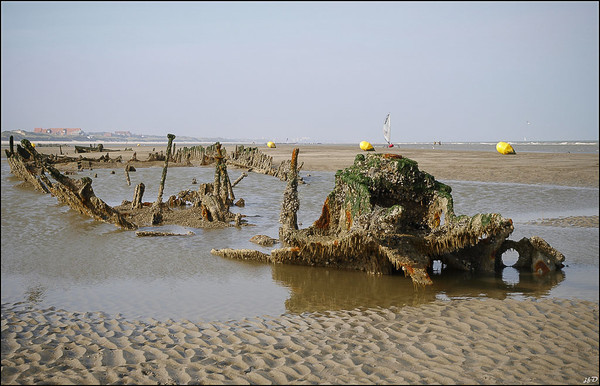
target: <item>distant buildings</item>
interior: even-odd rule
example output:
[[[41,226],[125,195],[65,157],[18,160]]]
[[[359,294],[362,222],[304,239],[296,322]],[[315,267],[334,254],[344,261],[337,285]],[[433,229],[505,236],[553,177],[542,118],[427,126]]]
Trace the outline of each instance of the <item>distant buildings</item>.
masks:
[[[46,134],[63,136],[68,135],[85,135],[84,131],[80,128],[34,128],[34,133]],[[129,131],[117,131],[113,132],[107,132],[89,133],[97,136],[112,137],[131,137],[134,135]]]
[[[57,135],[82,135],[83,133],[82,129],[80,128],[46,128],[48,129],[40,128],[34,128],[34,133],[39,133]]]

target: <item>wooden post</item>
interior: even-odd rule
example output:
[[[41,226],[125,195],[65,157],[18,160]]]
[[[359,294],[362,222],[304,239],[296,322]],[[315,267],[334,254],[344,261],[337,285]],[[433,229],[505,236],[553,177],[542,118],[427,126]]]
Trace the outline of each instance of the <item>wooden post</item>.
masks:
[[[13,155],[14,153],[14,139],[12,135],[11,135],[9,139],[9,144],[10,154]]]
[[[157,206],[161,204],[162,203],[162,199],[164,188],[164,183],[166,179],[168,164],[170,156],[173,139],[175,138],[175,135],[171,134],[167,134],[168,141],[167,150],[167,154],[165,158],[165,163],[163,169],[161,180],[159,188],[159,191],[157,199],[154,205]]]
[[[229,206],[229,203],[233,203],[234,198],[235,200],[235,194],[234,196],[232,185],[230,180],[228,174],[225,163],[224,161],[222,165],[222,171],[223,169],[222,175],[224,179],[225,189],[225,199]]]
[[[220,197],[221,185],[221,169],[220,167],[223,160],[223,157],[221,151],[221,144],[217,142],[216,144],[217,154],[215,157],[216,159],[216,163],[214,180],[213,189],[213,196],[218,197]]]
[[[217,153],[215,157],[216,161],[215,175],[214,179],[213,190],[213,195],[221,199],[222,203],[227,207],[235,198],[230,180],[227,171],[224,158],[226,158],[222,154],[221,148],[221,144],[217,142],[216,145],[216,151]]]
[[[298,183],[297,180],[297,160],[299,149],[294,147],[292,154],[290,169],[288,176],[288,183],[286,189],[285,188],[280,218],[280,223],[282,224],[282,228],[280,228],[280,238],[288,230],[298,230],[297,219],[297,212],[299,208],[299,202],[297,190]]]
[[[125,173],[128,186],[130,186],[131,185],[129,173],[129,165],[126,165],[125,168]]]
[[[143,193],[144,195],[145,186],[142,182],[136,186],[132,203],[132,209],[137,209],[142,207],[143,206],[142,201]]]

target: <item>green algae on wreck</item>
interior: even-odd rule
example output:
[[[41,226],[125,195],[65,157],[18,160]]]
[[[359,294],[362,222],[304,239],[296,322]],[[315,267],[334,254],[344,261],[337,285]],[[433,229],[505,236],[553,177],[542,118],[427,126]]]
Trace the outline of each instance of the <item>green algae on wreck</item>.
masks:
[[[502,267],[501,254],[508,249],[517,249],[517,244],[506,239],[514,230],[512,219],[505,219],[499,213],[479,214],[472,216],[455,216],[451,187],[436,180],[432,175],[419,170],[417,162],[398,154],[357,154],[353,165],[335,174],[335,186],[324,202],[320,217],[309,227],[304,229],[282,226],[279,233],[283,247],[272,250],[270,255],[261,254],[261,261],[355,269],[378,274],[390,274],[401,270],[418,285],[432,285],[428,272],[435,260],[457,269],[478,272],[492,272]],[[518,252],[523,255],[519,267],[544,272],[561,268],[564,256],[548,245],[534,240],[530,243],[520,242]],[[243,259],[252,258],[252,250],[212,249],[212,253],[220,256]],[[287,197],[291,197],[289,191],[297,188],[289,180],[281,211],[297,211],[298,205],[286,205]],[[282,214],[281,218],[290,218],[290,213]]]

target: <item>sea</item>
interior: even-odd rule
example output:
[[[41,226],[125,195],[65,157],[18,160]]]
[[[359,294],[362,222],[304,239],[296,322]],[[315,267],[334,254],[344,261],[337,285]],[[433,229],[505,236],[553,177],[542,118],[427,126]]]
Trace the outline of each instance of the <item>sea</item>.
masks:
[[[439,301],[451,302],[457,299],[531,299],[554,298],[580,299],[599,302],[599,228],[538,225],[540,219],[576,216],[599,216],[599,189],[595,188],[441,180],[451,186],[456,214],[497,213],[513,220],[515,229],[509,239],[515,240],[538,235],[565,255],[565,268],[541,277],[509,267],[493,274],[450,273],[436,261],[432,277],[433,285],[422,288],[413,286],[411,279],[402,275],[372,275],[356,271],[316,267],[260,263],[227,259],[211,254],[213,248],[249,248],[269,253],[271,248],[250,243],[251,236],[262,234],[278,239],[279,215],[285,183],[274,177],[250,172],[234,189],[236,198],[244,198],[245,208],[233,207],[232,211],[243,214],[249,225],[222,229],[199,229],[179,226],[147,227],[140,230],[159,230],[193,235],[164,237],[138,237],[135,233],[84,216],[57,202],[56,198],[33,190],[12,175],[4,156],[1,162],[1,304],[36,309],[54,308],[71,312],[98,312],[132,319],[210,321],[226,321],[247,318],[346,310],[414,306]],[[153,167],[130,172],[131,186],[127,185],[123,170],[99,169],[82,171],[74,177],[92,176],[94,193],[111,206],[132,199],[134,187],[142,181],[146,186],[145,200],[152,201],[157,194],[163,168]],[[334,185],[334,172],[301,170],[305,183],[298,186],[300,202],[298,219],[301,229],[310,226],[320,215],[323,202]],[[213,180],[214,166],[168,168],[163,198],[197,186],[191,181],[208,182]],[[598,153],[598,141],[512,144],[518,151],[564,153]],[[495,143],[441,143],[443,149],[495,151]],[[518,259],[515,251],[503,255],[504,264],[511,265]],[[241,169],[229,168],[230,180],[234,180],[242,173]],[[401,147],[430,148],[434,144],[416,143]]]

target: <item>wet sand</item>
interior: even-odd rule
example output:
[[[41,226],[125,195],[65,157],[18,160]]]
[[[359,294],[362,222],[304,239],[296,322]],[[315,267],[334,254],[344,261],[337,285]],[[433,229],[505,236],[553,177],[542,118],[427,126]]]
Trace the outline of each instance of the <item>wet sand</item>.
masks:
[[[581,384],[597,378],[589,384],[598,384],[598,304],[593,302],[547,299],[531,301],[485,299],[444,301],[413,307],[329,312],[324,314],[283,315],[276,318],[259,318],[223,323],[132,321],[95,313],[69,313],[61,310],[23,311],[2,306],[2,384],[329,384]]]
[[[471,299],[435,302],[414,307],[341,311],[318,314],[285,315],[226,322],[127,320],[119,316],[48,309],[38,310],[7,304],[2,304],[2,359],[1,384],[96,384],[123,383],[146,384],[427,384],[598,384],[599,334],[598,303],[581,300],[542,299],[524,300]],[[591,187],[598,187],[598,154],[564,154],[526,153],[508,156],[493,153],[408,150],[399,149],[377,151],[399,153],[417,161],[421,169],[442,180],[492,181]],[[299,163],[305,162],[301,170],[337,170],[349,166],[360,150],[348,145],[300,145]],[[598,216],[572,219],[543,219],[548,223],[560,220],[562,226],[598,226]],[[278,162],[289,158],[293,146],[282,145],[274,149],[262,148]],[[138,159],[146,159],[144,151],[161,150],[159,146],[135,147]],[[113,152],[127,160],[132,152]],[[57,153],[52,148],[38,147],[39,151]]]

